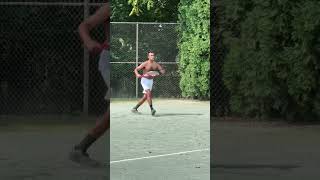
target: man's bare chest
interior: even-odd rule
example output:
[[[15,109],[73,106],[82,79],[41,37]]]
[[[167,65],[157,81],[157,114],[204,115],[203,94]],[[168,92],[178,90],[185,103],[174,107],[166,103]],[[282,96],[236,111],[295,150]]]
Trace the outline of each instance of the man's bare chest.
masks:
[[[157,70],[157,66],[156,63],[149,63],[145,66],[144,71],[145,72]]]

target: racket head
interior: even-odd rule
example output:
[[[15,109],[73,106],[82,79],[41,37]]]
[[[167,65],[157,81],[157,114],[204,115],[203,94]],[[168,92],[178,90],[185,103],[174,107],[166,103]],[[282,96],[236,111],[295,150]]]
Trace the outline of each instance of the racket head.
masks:
[[[147,74],[151,76],[157,76],[161,74],[157,71],[150,71],[145,74]]]

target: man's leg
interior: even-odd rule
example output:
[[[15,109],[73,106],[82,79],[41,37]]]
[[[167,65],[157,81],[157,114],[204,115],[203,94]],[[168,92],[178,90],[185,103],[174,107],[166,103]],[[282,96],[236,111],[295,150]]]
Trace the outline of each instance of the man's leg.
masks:
[[[75,149],[80,150],[84,154],[88,153],[87,152],[87,150],[99,137],[105,133],[105,131],[109,129],[110,125],[110,114],[108,110],[103,116],[102,120],[97,121],[96,126],[90,130],[83,140],[77,145],[76,144]]]
[[[97,122],[95,127],[90,130],[88,134],[89,134],[93,137],[97,139],[105,133],[110,127],[110,113],[109,109],[108,109],[103,116],[102,120],[98,121]]]
[[[90,129],[88,133],[80,142],[80,143],[75,146],[73,151],[71,152],[70,157],[73,161],[75,161],[79,162],[83,160],[86,160],[89,156],[87,152],[88,148],[100,137],[110,128],[110,112],[109,107],[108,109],[104,114],[102,118],[102,120],[98,120],[94,128]]]
[[[152,102],[152,95],[151,90],[147,89],[149,90],[146,90],[147,100],[151,110],[151,114],[154,115],[155,115],[156,111],[153,107]]]
[[[137,112],[137,110],[147,99],[147,97],[146,92],[143,97],[139,100],[138,104],[132,109],[132,112]]]

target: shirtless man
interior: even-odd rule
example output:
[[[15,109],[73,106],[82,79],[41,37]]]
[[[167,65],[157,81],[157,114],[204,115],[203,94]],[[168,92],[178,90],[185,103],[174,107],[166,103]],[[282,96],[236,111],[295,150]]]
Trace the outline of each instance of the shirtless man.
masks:
[[[152,102],[152,92],[151,94],[153,83],[153,78],[155,77],[147,74],[150,71],[160,71],[161,75],[165,73],[165,70],[156,62],[155,61],[155,53],[151,51],[149,51],[147,55],[148,55],[148,60],[147,60],[143,63],[137,67],[135,68],[134,72],[136,76],[136,77],[141,78],[141,84],[143,88],[143,91],[144,95],[140,100],[138,103],[131,111],[135,113],[138,112],[138,108],[147,100],[151,110],[151,114],[154,115],[155,115],[156,111],[153,107]],[[143,70],[143,75],[139,74],[138,70]]]
[[[95,161],[91,160],[88,155],[87,150],[92,144],[108,130],[110,126],[110,113],[109,109],[110,103],[110,99],[108,91],[110,86],[110,66],[109,62],[110,58],[109,47],[109,43],[110,15],[110,7],[109,2],[106,2],[105,5],[100,8],[91,16],[82,22],[79,26],[79,33],[82,41],[84,45],[90,53],[100,53],[99,66],[99,70],[104,80],[107,87],[107,93],[105,98],[106,102],[106,110],[101,120],[97,121],[95,127],[89,130],[85,137],[76,145],[75,145],[70,154],[70,159],[75,162],[80,163],[94,163]],[[102,44],[92,39],[89,32],[100,24],[104,24],[105,28],[105,42]]]

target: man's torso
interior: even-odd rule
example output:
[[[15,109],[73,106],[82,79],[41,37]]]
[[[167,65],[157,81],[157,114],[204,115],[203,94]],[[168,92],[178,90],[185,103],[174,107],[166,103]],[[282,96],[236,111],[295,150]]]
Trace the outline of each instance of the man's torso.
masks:
[[[155,62],[146,61],[146,64],[143,70],[144,75],[145,74],[150,71],[154,71],[158,69],[157,66],[158,68],[158,64]]]

